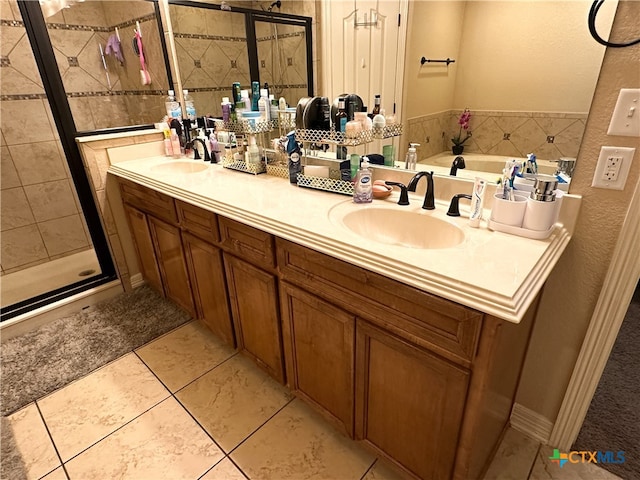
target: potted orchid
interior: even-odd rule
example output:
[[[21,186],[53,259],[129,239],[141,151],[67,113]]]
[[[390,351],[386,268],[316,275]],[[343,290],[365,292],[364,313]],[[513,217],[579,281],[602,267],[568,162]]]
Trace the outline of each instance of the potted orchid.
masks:
[[[465,108],[465,109],[458,119],[459,133],[451,139],[453,143],[452,152],[455,155],[461,155],[464,149],[464,144],[472,135],[469,129],[469,125],[471,117],[471,113],[469,108]],[[464,131],[464,138],[463,135],[463,129]]]

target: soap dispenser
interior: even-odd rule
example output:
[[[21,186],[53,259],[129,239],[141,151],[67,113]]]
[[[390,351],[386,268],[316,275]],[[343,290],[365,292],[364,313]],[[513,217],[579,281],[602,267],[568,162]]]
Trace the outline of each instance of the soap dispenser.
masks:
[[[417,153],[415,147],[420,146],[420,144],[416,143],[411,143],[406,156],[405,169],[411,169],[411,170],[415,169],[417,161]]]
[[[353,199],[354,203],[371,203],[373,198],[372,172],[369,168],[369,162],[368,157],[364,156],[360,168],[357,173],[355,182]]]

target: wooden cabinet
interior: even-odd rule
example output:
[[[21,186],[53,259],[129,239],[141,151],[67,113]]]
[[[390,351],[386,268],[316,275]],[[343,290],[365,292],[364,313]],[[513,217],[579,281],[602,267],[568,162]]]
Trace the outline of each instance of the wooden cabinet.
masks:
[[[149,215],[148,220],[164,288],[167,297],[171,299],[195,317],[196,315],[186,264],[183,252],[180,232],[179,228]]]
[[[143,274],[149,284],[204,321],[213,332],[248,355],[262,368],[316,408],[348,435],[359,439],[418,478],[463,480],[481,477],[510,417],[538,302],[534,302],[520,324],[513,324],[436,296],[381,275],[218,215],[125,180],[121,182],[121,191]]]
[[[283,337],[288,381],[289,387],[299,395],[318,406],[329,415],[330,419],[349,435],[353,436],[354,351],[355,341],[355,316],[289,284],[281,283],[281,302],[283,321]]]
[[[277,281],[275,276],[245,261],[225,253],[224,260],[230,302],[238,347],[250,356],[273,377],[282,383],[285,381],[283,363]]]
[[[139,262],[139,266],[143,277],[149,285],[160,293],[165,296],[152,238],[146,214],[130,206],[125,204],[124,209],[130,229]]]
[[[470,373],[430,352],[359,319],[357,324],[356,403],[356,438],[363,440],[419,477],[425,479],[449,479],[452,473]]]
[[[197,315],[210,329],[230,346],[235,347],[235,339],[228,298],[222,253],[220,249],[188,233],[182,233],[183,245],[189,273]]]

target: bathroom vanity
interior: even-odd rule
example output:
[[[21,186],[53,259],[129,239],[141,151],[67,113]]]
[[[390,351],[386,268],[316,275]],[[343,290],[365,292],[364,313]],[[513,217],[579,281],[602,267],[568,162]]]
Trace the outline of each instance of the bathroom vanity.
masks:
[[[323,414],[337,428],[398,464],[413,476],[425,479],[461,479],[481,478],[509,420],[542,285],[570,238],[570,230],[559,224],[549,239],[538,241],[467,227],[465,218],[455,219],[465,239],[454,247],[442,249],[416,249],[372,242],[345,229],[339,220],[341,212],[356,208],[347,197],[298,188],[281,178],[245,175],[212,165],[199,172],[171,171],[170,161],[160,156],[112,164],[108,172],[117,178],[121,199],[127,219],[118,229],[129,229],[135,245],[141,272],[151,286],[204,322],[213,333],[254,360],[259,366]],[[392,195],[382,206],[398,208]],[[447,206],[438,202],[436,213],[443,216]],[[422,201],[414,196],[410,208],[419,208]],[[511,251],[522,253],[508,260]]]

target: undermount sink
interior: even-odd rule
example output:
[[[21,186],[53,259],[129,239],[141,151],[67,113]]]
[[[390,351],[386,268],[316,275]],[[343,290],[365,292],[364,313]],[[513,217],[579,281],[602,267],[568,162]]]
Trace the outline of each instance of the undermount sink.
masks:
[[[202,172],[208,168],[208,163],[194,161],[176,160],[178,161],[173,161],[154,166],[151,170],[155,173],[170,174],[185,174]]]
[[[440,249],[453,247],[463,242],[465,236],[462,229],[449,221],[434,217],[431,213],[423,210],[404,210],[400,208],[378,207],[365,207],[354,209],[343,214],[338,209],[334,213],[334,219],[351,231],[368,240],[390,245],[421,249]]]

